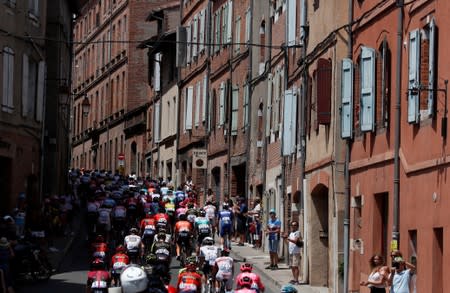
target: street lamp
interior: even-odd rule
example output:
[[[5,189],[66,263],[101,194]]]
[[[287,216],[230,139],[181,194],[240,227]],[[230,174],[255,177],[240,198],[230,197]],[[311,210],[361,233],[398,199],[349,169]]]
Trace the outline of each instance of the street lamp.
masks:
[[[82,112],[83,116],[82,121],[83,126],[82,128],[83,132],[82,135],[83,137],[82,150],[83,166],[81,167],[86,168],[86,164],[85,145],[85,137],[86,139],[85,130],[85,125],[84,121],[86,117],[87,117],[90,110],[90,104],[89,99],[87,95],[86,94],[81,104],[82,106]]]

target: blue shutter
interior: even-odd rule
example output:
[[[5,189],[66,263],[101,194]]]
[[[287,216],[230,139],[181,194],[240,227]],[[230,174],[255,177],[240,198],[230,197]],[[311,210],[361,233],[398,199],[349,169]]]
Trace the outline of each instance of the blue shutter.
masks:
[[[429,83],[428,87],[430,90],[428,93],[428,112],[430,116],[434,116],[434,102],[436,94],[435,90],[436,86],[436,79],[435,75],[436,71],[436,46],[437,30],[434,17],[429,24]]]
[[[341,77],[342,75],[341,88],[342,107],[341,118],[341,138],[351,138],[353,133],[353,71],[353,64],[351,59],[342,59],[342,70]]]
[[[292,46],[295,45],[296,39],[296,4],[297,0],[288,0],[288,5],[287,34],[287,40],[288,46]]]
[[[239,89],[237,85],[233,85],[232,88],[232,112],[231,135],[237,135],[238,125],[238,112],[239,106],[238,108],[239,98]]]
[[[418,88],[420,84],[420,45],[420,30],[417,30],[410,32],[409,47],[409,52],[408,75],[408,123],[417,123],[419,120],[419,92],[415,93],[411,91],[414,88]]]
[[[361,57],[361,104],[360,113],[361,131],[374,131],[375,101],[375,50],[371,48],[363,47]]]
[[[282,155],[285,156],[290,155],[291,151],[292,139],[292,109],[291,109],[293,102],[293,91],[290,89],[285,91],[284,100],[283,123],[283,146]]]

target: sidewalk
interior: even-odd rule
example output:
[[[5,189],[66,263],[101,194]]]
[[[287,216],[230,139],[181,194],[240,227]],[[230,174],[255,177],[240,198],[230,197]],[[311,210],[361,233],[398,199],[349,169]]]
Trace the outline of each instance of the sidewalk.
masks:
[[[273,282],[276,286],[280,288],[284,285],[287,285],[292,278],[292,273],[289,267],[283,262],[278,263],[279,269],[277,270],[273,270],[265,269],[270,263],[269,255],[268,252],[263,252],[262,249],[257,249],[253,248],[247,243],[243,246],[237,246],[237,243],[233,242],[231,254],[234,258],[238,260],[242,260],[245,258],[247,262],[252,264],[255,271],[257,273],[262,277]],[[329,288],[323,287],[316,287],[310,286],[306,284],[300,284],[302,285],[295,286],[299,292],[304,293],[327,293]]]

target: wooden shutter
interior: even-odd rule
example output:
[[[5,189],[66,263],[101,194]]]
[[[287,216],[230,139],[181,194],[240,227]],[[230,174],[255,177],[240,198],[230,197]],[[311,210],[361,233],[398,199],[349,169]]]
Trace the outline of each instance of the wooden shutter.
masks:
[[[26,117],[28,113],[28,108],[29,96],[28,92],[29,80],[29,61],[28,56],[27,54],[23,54],[23,58],[22,63],[23,61],[22,68],[22,114],[25,118]]]
[[[192,122],[193,102],[193,87],[191,86],[187,88],[186,104],[185,123],[185,129],[187,130],[191,130],[192,128]]]
[[[330,124],[331,120],[331,96],[332,74],[332,65],[330,60],[326,59],[320,58],[317,64],[317,114],[318,124],[322,124],[326,125]]]
[[[434,116],[436,107],[435,108],[436,86],[436,66],[437,44],[437,29],[434,17],[429,24],[429,56],[428,79],[428,87],[430,90],[428,93],[428,110],[429,116]]]
[[[363,47],[361,55],[361,102],[360,115],[361,131],[374,131],[375,101],[375,51],[371,48]]]
[[[36,119],[37,121],[41,121],[44,116],[44,102],[45,76],[45,72],[46,66],[45,61],[40,61],[38,65],[37,87],[36,96]]]
[[[288,0],[288,17],[287,34],[288,46],[292,46],[295,45],[296,41],[296,4],[297,0]]]
[[[273,96],[274,102],[272,106],[272,129],[275,133],[279,130],[279,126],[280,120],[279,122],[280,101],[281,97],[282,85],[284,73],[283,69],[279,67],[276,72],[276,73],[274,77],[274,83],[273,90],[274,94]]]
[[[206,118],[206,113],[208,90],[208,79],[206,73],[203,78],[203,88],[202,105],[202,121],[204,122]]]
[[[408,123],[417,123],[419,120],[419,91],[415,92],[412,91],[413,88],[418,88],[420,84],[420,30],[417,29],[409,33],[409,51],[408,74]]]
[[[240,16],[236,19],[235,26],[235,49],[234,49],[236,53],[239,53],[240,51],[240,34],[241,20]]]
[[[250,38],[251,22],[251,13],[250,8],[248,8],[245,14],[246,19],[245,20],[246,29],[245,32],[245,42],[248,43],[250,42]]]
[[[341,121],[341,138],[351,138],[353,133],[353,97],[353,64],[351,59],[342,59],[342,69],[341,74],[342,78],[341,85],[341,96],[342,100]]]
[[[197,81],[196,92],[195,109],[195,126],[198,127],[200,123],[200,112],[201,94],[201,81],[199,81],[198,83]]]
[[[215,33],[215,48],[214,52],[216,52],[220,51],[221,45],[221,39],[220,35],[221,27],[221,9],[219,8],[216,13]]]

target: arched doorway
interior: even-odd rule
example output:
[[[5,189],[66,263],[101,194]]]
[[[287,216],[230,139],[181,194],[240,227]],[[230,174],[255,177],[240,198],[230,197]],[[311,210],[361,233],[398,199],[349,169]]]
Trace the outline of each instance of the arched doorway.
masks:
[[[313,286],[319,286],[328,287],[329,265],[329,239],[328,235],[329,231],[329,203],[328,196],[329,190],[324,184],[319,184],[311,191],[311,199],[310,240],[309,238],[311,248],[310,253],[310,284]]]

